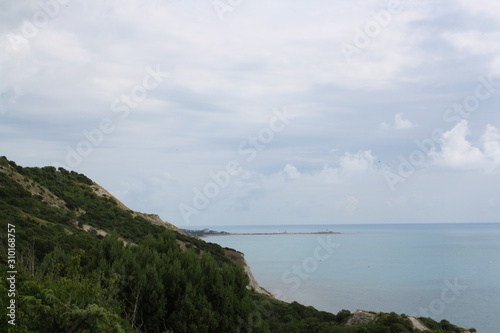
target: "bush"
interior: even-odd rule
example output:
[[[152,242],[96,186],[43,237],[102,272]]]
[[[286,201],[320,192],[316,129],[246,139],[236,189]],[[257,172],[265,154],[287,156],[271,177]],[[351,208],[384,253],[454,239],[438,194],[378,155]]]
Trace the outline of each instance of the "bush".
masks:
[[[410,333],[410,332],[406,327],[401,324],[397,323],[390,325],[390,329],[391,333]]]
[[[350,311],[348,310],[342,309],[344,310],[339,311],[336,316],[337,322],[340,324],[345,324],[350,319],[352,315]]]

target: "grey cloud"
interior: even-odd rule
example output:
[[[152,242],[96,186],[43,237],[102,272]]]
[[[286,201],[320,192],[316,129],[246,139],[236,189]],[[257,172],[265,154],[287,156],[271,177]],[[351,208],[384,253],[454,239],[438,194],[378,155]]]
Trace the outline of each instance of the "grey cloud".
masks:
[[[492,187],[499,175],[444,174],[435,166],[418,167],[392,194],[381,174],[366,172],[347,183],[323,184],[320,179],[334,176],[343,157],[371,151],[373,168],[377,170],[384,165],[397,172],[401,157],[406,158],[418,148],[414,141],[428,139],[436,128],[449,131],[456,125],[443,119],[444,111],[474,92],[479,76],[488,77],[496,54],[483,47],[473,52],[453,40],[454,34],[478,31],[485,33],[484,45],[500,32],[497,12],[470,10],[472,5],[438,1],[409,1],[404,11],[393,19],[349,65],[341,54],[339,42],[353,42],[356,31],[372,19],[371,12],[384,9],[385,4],[375,1],[339,2],[323,1],[315,2],[263,1],[245,2],[220,21],[209,1],[73,1],[36,36],[22,54],[6,53],[0,56],[2,71],[0,122],[0,150],[10,158],[32,165],[49,165],[55,160],[64,160],[67,146],[74,147],[85,138],[82,131],[96,129],[103,118],[112,118],[116,127],[76,168],[116,193],[134,209],[160,213],[166,220],[183,224],[177,207],[182,200],[191,201],[193,188],[203,186],[207,181],[209,172],[223,169],[228,161],[237,159],[255,178],[242,182],[235,177],[227,190],[222,190],[215,204],[201,213],[198,221],[222,223],[264,221],[271,223],[303,223],[305,215],[318,222],[331,223],[334,217],[350,222],[367,222],[376,215],[379,222],[397,222],[412,214],[416,222],[432,214],[441,222],[451,221],[461,213],[451,210],[451,200],[445,199],[443,208],[436,205],[437,194],[446,195],[446,190],[469,187],[472,180],[477,180],[477,191],[488,194],[490,202],[500,201]],[[112,103],[142,82],[146,66],[158,66],[170,75],[124,120],[111,110]],[[268,126],[273,110],[284,106],[298,116],[249,162],[238,151],[239,144]],[[9,48],[8,34],[19,31],[23,20],[41,8],[31,1],[3,1],[9,14],[0,24],[1,44]],[[497,91],[469,116],[468,120],[472,133],[482,133],[487,124],[500,128]],[[485,221],[493,218],[470,192],[452,191],[457,202],[471,202],[473,211]],[[419,126],[407,131],[381,131],[378,124],[386,122],[394,126],[394,116],[402,112],[404,118]],[[285,182],[279,174],[289,163],[301,175]],[[270,219],[271,211],[280,212]]]

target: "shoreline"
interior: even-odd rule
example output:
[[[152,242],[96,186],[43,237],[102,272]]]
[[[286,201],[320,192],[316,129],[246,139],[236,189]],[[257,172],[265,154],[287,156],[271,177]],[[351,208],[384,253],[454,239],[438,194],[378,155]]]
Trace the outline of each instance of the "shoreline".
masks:
[[[341,234],[341,232],[331,231],[302,232],[261,232],[239,233],[233,233],[222,231],[216,231],[208,229],[200,230],[179,229],[183,232],[188,235],[195,237],[200,237],[200,238],[208,236],[252,236],[275,235],[311,235],[318,234],[316,235],[335,234]]]
[[[323,231],[319,232],[279,232],[257,233],[229,233],[225,232],[215,233],[206,234],[206,236],[230,236],[234,235],[241,236],[253,236],[258,235],[256,236],[265,235],[304,235],[325,234],[341,234],[340,232],[328,231]]]

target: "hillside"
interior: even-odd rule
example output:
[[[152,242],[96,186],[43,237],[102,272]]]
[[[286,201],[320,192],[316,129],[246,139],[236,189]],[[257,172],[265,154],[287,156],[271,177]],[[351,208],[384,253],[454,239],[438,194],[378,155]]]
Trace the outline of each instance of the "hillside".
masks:
[[[11,332],[269,332],[397,333],[416,332],[416,327],[427,328],[434,333],[451,332],[460,333],[464,331],[446,321],[438,323],[428,318],[410,318],[403,315],[387,314],[366,315],[342,310],[336,315],[294,303],[289,304],[273,299],[255,283],[241,253],[187,235],[171,224],[162,221],[158,216],[132,211],[103,188],[82,174],[52,167],[36,168],[24,168],[4,157],[0,157],[0,261],[7,275],[0,286],[1,297],[7,323],[1,326]]]

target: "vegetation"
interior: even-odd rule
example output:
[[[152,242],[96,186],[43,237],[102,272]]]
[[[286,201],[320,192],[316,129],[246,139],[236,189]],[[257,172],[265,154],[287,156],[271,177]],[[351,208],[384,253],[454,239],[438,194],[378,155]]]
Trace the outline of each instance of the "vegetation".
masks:
[[[249,280],[243,269],[228,258],[221,247],[152,223],[122,207],[112,197],[99,195],[93,189],[94,183],[84,175],[53,167],[37,168],[23,168],[1,156],[0,161],[0,265],[7,268],[7,230],[9,224],[15,226],[16,251],[16,326],[8,325],[9,332],[245,332],[397,333],[413,332],[408,320],[395,314],[383,315],[374,323],[345,326],[352,314],[345,309],[335,315],[295,303],[288,304],[254,292],[248,289]],[[427,318],[421,320],[436,332],[456,332],[455,327],[447,322],[436,323]],[[2,304],[8,304],[8,280],[2,277],[0,292]]]
[[[213,235],[230,235],[230,233],[222,231],[216,231],[207,229],[201,230],[181,229],[182,233],[183,231],[184,233],[194,237],[203,237]]]

